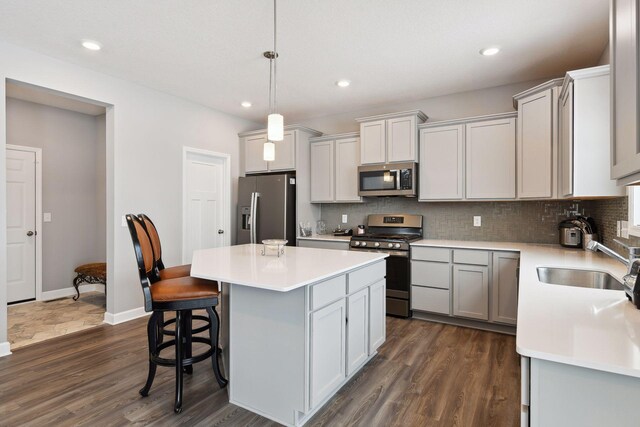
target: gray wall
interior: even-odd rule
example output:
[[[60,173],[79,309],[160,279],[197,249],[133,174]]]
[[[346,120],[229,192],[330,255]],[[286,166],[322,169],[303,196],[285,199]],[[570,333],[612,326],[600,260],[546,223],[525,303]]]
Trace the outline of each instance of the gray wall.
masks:
[[[340,223],[342,214],[348,214],[348,226],[353,227],[359,224],[366,224],[366,216],[371,213],[400,213],[419,214],[424,216],[424,237],[434,239],[519,242],[551,244],[558,243],[558,223],[566,217],[564,213],[575,201],[521,201],[487,202],[419,202],[415,199],[403,198],[368,198],[364,204],[323,204],[321,218],[327,222],[327,228],[332,229]],[[612,240],[616,234],[616,220],[627,219],[627,197],[608,200],[597,200],[578,202],[579,209],[595,219],[605,244],[612,245]],[[473,227],[473,218],[476,214],[482,217],[482,227]]]
[[[52,213],[52,222],[43,223],[42,235],[43,249],[43,291],[49,291],[70,287],[74,276],[74,268],[81,264],[106,261],[106,180],[105,157],[105,116],[97,117],[15,99],[7,98],[7,142],[10,144],[42,148],[43,211]]]
[[[548,79],[537,80],[477,90],[412,101],[396,105],[388,105],[357,111],[308,119],[300,122],[306,126],[316,129],[326,134],[359,131],[359,125],[355,120],[355,118],[387,113],[419,109],[423,111],[429,118],[428,122],[431,122],[482,115],[514,111],[512,96],[518,93],[557,76],[552,76]]]

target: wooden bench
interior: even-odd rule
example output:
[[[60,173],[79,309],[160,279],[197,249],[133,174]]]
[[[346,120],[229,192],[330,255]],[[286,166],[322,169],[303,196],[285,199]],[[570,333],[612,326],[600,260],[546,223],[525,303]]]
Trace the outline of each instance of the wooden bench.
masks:
[[[105,285],[105,295],[106,293],[107,267],[107,263],[91,263],[89,264],[81,265],[74,270],[78,274],[73,280],[73,285],[76,289],[77,295],[72,298],[76,301],[80,298],[79,285],[83,282],[91,284],[101,284]]]

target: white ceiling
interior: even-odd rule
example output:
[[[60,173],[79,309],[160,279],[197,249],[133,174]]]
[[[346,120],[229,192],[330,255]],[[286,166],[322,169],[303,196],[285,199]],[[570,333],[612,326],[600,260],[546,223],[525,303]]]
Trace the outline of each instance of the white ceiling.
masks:
[[[563,71],[594,65],[608,42],[608,0],[280,0],[278,4],[279,106],[289,124],[306,118],[405,102],[446,94],[560,75]],[[3,0],[0,4],[0,39],[84,66],[186,98],[225,112],[261,122],[267,112],[268,62],[261,53],[272,48],[272,2],[268,0],[108,0]],[[96,39],[105,46],[97,53],[80,47],[80,39]],[[483,47],[499,45],[503,51],[495,57],[483,57],[477,53]],[[351,88],[339,89],[334,83],[341,78],[352,80]],[[238,104],[246,99],[252,102],[252,109],[244,109]]]

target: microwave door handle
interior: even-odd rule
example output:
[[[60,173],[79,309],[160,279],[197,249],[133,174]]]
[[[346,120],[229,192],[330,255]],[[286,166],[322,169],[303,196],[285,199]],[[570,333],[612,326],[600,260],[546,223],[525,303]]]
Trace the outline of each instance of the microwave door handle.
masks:
[[[396,190],[400,190],[401,189],[400,184],[401,180],[400,182],[401,170],[399,169],[395,171],[396,173]]]

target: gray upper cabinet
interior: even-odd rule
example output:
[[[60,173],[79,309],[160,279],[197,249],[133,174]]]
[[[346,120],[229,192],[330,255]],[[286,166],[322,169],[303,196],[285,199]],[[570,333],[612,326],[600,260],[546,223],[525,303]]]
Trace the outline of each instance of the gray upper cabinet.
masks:
[[[310,150],[311,160],[311,202],[333,202],[335,199],[334,163],[334,141],[319,141],[311,144]]]
[[[464,198],[464,125],[428,127],[420,129],[420,160],[421,168],[419,176],[419,200],[460,200]]]
[[[266,135],[259,135],[246,137],[244,141],[245,147],[245,173],[253,173],[266,172],[268,168],[267,162],[263,160],[263,145],[267,140]]]
[[[306,170],[308,162],[308,147],[307,142],[310,137],[319,136],[321,132],[299,125],[287,125],[285,128],[283,141],[275,142],[275,160],[270,162],[263,161],[263,147],[265,142],[267,142],[267,129],[245,132],[239,134],[241,146],[244,146],[244,174],[250,174],[270,172],[291,171],[296,170],[299,166]]]
[[[275,142],[275,160],[269,163],[269,171],[279,171],[294,170],[296,167],[296,134],[292,131],[285,131],[283,141]]]
[[[517,321],[518,287],[518,276],[519,254],[511,252],[494,252],[493,256],[491,290],[491,314],[490,318],[492,322],[515,325]]]
[[[466,140],[466,199],[514,199],[516,195],[516,118],[506,118],[472,123],[467,123],[465,128]]]
[[[422,112],[418,110],[361,118],[356,119],[360,124],[360,164],[375,164],[399,162],[418,162],[418,137],[417,125],[427,120],[427,116]]]
[[[557,100],[562,79],[555,79],[514,96],[514,106],[518,109],[517,132],[517,197],[523,199],[537,199],[554,198],[557,193]]]
[[[360,139],[357,133],[346,133],[348,134],[327,135],[310,139],[311,198],[311,203],[334,203],[361,202],[362,198],[358,196],[358,168],[360,156]]]
[[[624,196],[625,188],[621,186],[610,175],[610,160],[611,156],[610,143],[610,92],[609,65],[571,71],[566,74],[560,96],[559,107],[559,197],[577,198],[592,197],[607,197]]]
[[[610,45],[611,61],[611,150],[611,164],[610,169],[611,177],[619,180],[623,185],[640,181],[640,138],[638,126],[639,108],[638,104],[639,78],[638,59],[639,19],[639,0],[612,0],[611,5]]]

